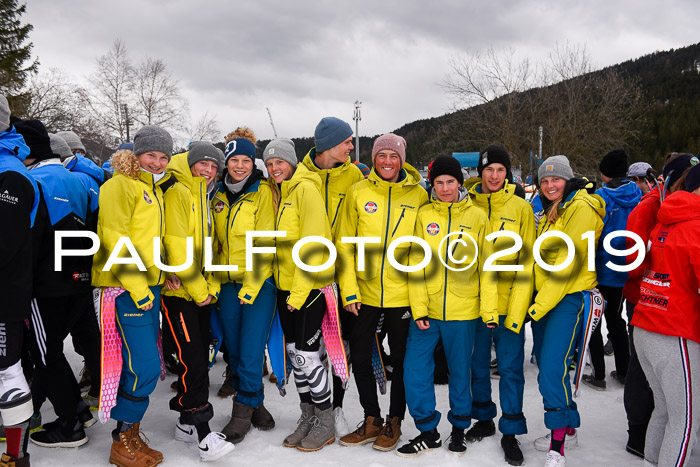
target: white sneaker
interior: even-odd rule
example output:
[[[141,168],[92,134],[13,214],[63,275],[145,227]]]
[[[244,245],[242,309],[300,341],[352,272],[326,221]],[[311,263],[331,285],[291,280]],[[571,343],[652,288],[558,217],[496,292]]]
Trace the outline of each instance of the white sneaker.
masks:
[[[186,443],[195,444],[199,444],[199,442],[195,426],[180,423],[178,418],[175,429],[175,439]]]
[[[334,423],[336,436],[340,438],[350,433],[349,427],[343,412],[342,407],[337,407],[333,409],[334,419]]]
[[[211,432],[198,444],[201,461],[214,461],[234,450],[234,444],[226,441],[226,437],[223,433],[217,432]]]
[[[549,451],[551,444],[551,433],[549,433],[544,436],[536,439],[534,442],[534,446],[536,450],[540,451],[545,452]],[[573,448],[578,446],[577,432],[572,435],[567,434],[565,437],[565,442],[564,444],[565,448]]]
[[[546,461],[545,463],[545,467],[564,467],[566,464],[566,458],[557,451],[550,450],[547,455]]]

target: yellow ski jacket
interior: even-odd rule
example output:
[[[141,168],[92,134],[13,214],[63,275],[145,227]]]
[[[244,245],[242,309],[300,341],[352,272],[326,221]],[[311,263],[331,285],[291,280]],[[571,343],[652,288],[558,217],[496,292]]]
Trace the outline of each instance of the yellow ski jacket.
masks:
[[[273,181],[261,178],[250,185],[245,192],[235,197],[224,186],[224,181],[220,183],[219,188],[211,200],[215,234],[214,243],[218,254],[217,265],[238,265],[238,271],[217,272],[220,283],[234,282],[243,283],[238,298],[249,304],[254,302],[266,279],[272,276],[273,253],[256,253],[252,255],[252,271],[246,263],[246,231],[271,231],[275,229],[275,210],[271,188]],[[256,237],[251,240],[254,247],[275,247],[274,237]]]
[[[483,272],[483,265],[491,250],[491,245],[485,238],[492,230],[487,216],[467,197],[457,203],[445,203],[433,196],[431,203],[420,208],[415,226],[414,235],[426,241],[432,252],[432,259],[424,269],[409,274],[409,285],[408,289],[411,309],[414,319],[427,317],[444,321],[481,319],[486,323],[498,323],[498,302],[496,272]],[[418,265],[423,259],[425,253],[420,245],[414,243],[411,247],[411,265]],[[472,263],[468,269],[461,271],[450,270],[441,262],[440,258],[453,269],[463,269]],[[456,233],[445,240],[440,249],[440,244],[449,233]]]
[[[373,168],[368,178],[357,183],[349,188],[342,210],[336,241],[341,270],[338,275],[344,305],[359,302],[377,307],[401,307],[409,305],[407,282],[407,274],[392,267],[387,259],[387,251],[392,241],[400,237],[413,235],[416,220],[420,207],[428,202],[426,191],[419,184],[421,177],[417,170],[407,164],[403,164],[403,178],[395,183],[390,183],[380,178]],[[357,265],[357,245],[342,242],[342,237],[378,237],[379,243],[368,244],[365,248],[365,271],[359,271]],[[395,259],[402,264],[407,264],[410,244],[406,242],[397,247],[394,254]]]
[[[297,309],[301,309],[311,290],[325,287],[333,282],[335,267],[332,263],[325,271],[314,272],[305,271],[293,262],[292,251],[296,242],[309,236],[320,236],[332,242],[331,228],[328,219],[324,214],[324,203],[321,193],[322,186],[320,177],[300,163],[291,179],[283,182],[281,186],[281,196],[274,230],[287,232],[285,237],[276,237],[276,252],[274,266],[274,274],[278,289],[291,292],[287,303]],[[329,257],[329,249],[317,243],[309,243],[299,250],[299,258],[308,266],[319,266],[325,264]]]
[[[496,193],[486,194],[481,192],[482,179],[477,177],[466,180],[464,185],[467,189],[474,205],[478,207],[488,216],[493,233],[506,230],[517,234],[523,242],[520,250],[495,259],[493,265],[523,265],[523,271],[497,271],[499,315],[506,315],[504,326],[512,331],[519,333],[531,302],[534,285],[534,260],[532,249],[536,236],[534,213],[528,202],[515,195],[515,186],[506,180],[504,187]],[[515,245],[514,240],[504,237],[500,237],[491,242],[494,253],[501,252]]]
[[[165,273],[155,266],[153,255],[154,237],[160,246],[160,260],[164,261],[165,253],[162,248],[162,238],[164,234],[164,219],[163,196],[161,185],[169,179],[168,173],[159,182],[154,182],[153,174],[141,170],[135,154],[128,150],[121,150],[111,157],[114,176],[102,185],[100,193],[97,233],[100,240],[100,247],[93,260],[92,273],[92,285],[96,287],[122,287],[126,289],[137,306],[143,308],[155,299],[148,286],[162,285],[166,277]],[[115,247],[122,237],[128,238],[131,242],[147,270],[141,272],[135,264],[115,264],[107,271],[102,271]],[[122,246],[119,254],[120,258],[132,257],[126,247]]]
[[[569,236],[575,247],[573,262],[560,272],[550,272],[535,264],[535,287],[538,292],[533,306],[529,308],[529,313],[534,320],[539,320],[560,302],[565,295],[594,288],[597,284],[595,268],[589,272],[588,265],[589,253],[593,253],[603,228],[603,219],[605,215],[605,204],[601,196],[588,194],[584,188],[571,193],[559,208],[559,216],[553,225],[544,216],[540,222],[538,230],[538,237],[550,231],[558,231]],[[544,241],[540,249],[543,262],[551,266],[562,264],[567,256],[568,250],[564,241],[555,237]],[[582,235],[589,231],[593,232],[594,237],[592,248],[589,248],[589,240],[582,239]]]
[[[312,148],[304,158],[302,164],[310,171],[319,175],[322,185],[321,192],[325,206],[325,211],[329,221],[334,238],[338,229],[338,216],[341,211],[342,205],[349,187],[365,178],[359,168],[348,159],[341,165],[332,169],[321,169],[315,165],[314,160],[316,153],[315,148]]]
[[[171,291],[165,287],[162,288],[162,295],[178,297],[196,302],[202,302],[210,295],[218,297],[220,287],[213,274],[204,270],[205,258],[205,238],[211,237],[211,215],[209,209],[206,181],[203,177],[196,177],[192,175],[188,162],[188,152],[174,155],[168,165],[168,170],[178,181],[163,194],[165,206],[165,231],[164,242],[167,261],[170,267],[185,264],[187,250],[186,245],[188,236],[193,238],[193,263],[187,270],[175,273],[182,282],[181,288]]]

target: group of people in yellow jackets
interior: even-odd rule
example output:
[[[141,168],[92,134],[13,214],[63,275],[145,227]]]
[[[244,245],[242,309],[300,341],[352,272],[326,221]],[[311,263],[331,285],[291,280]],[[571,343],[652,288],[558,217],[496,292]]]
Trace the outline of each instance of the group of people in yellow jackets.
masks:
[[[277,138],[264,147],[263,158],[269,177],[256,167],[256,141],[250,130],[240,128],[226,137],[225,152],[204,141],[192,143],[188,152],[172,156],[172,139],[164,129],[148,125],[135,134],[133,151],[120,151],[112,157],[114,176],[101,187],[98,229],[101,245],[93,264],[93,287],[120,288],[115,315],[122,341],[123,368],[116,405],[110,413],[117,422],[109,461],[118,465],[157,465],[164,457],[140,436],[140,424],[161,370],[157,345],[161,300],[165,322],[175,337],[179,360],[178,389],[169,406],[179,413],[174,437],[198,446],[202,461],[227,455],[252,427],[274,429],[274,419],[263,405],[262,362],[271,323],[278,313],[300,403],[301,415],[296,429],[283,440],[284,446],[314,452],[335,441],[340,396],[325,365],[321,333],[328,297],[321,289],[337,283],[340,318],[364,415],[357,429],[340,437],[340,445],[355,446],[371,443],[376,450],[391,451],[398,447],[406,406],[421,434],[396,450],[398,455],[412,457],[442,446],[433,385],[433,350],[442,339],[450,371],[450,450],[463,455],[469,443],[495,434],[496,405],[491,399],[489,367],[492,340],[495,344],[500,375],[501,443],[507,462],[520,466],[524,460],[516,436],[527,432],[523,409],[524,324],[527,316],[533,321],[534,347],[549,434],[539,442],[546,444],[548,466],[564,466],[564,443],[581,423],[572,397],[568,370],[582,317],[583,294],[596,286],[596,273],[587,271],[587,247],[580,234],[593,230],[596,242],[603,226],[604,202],[576,178],[565,156],[547,158],[538,172],[546,215],[536,228],[532,207],[515,193],[507,150],[491,145],[480,154],[479,177],[465,180],[459,162],[450,156],[438,156],[429,169],[430,190],[423,188],[420,173],[406,162],[406,141],[391,132],[376,139],[372,151],[372,168],[367,179],[349,157],[352,147],[352,128],[339,118],[324,117],[315,129],[315,146],[299,163],[292,140]],[[219,434],[208,427],[213,414],[207,391],[208,312],[216,301],[236,392],[230,421]],[[559,230],[573,240],[576,250],[571,266],[556,272],[535,266],[531,249],[537,235]],[[379,321],[388,335],[392,375],[389,413],[382,419],[372,365],[372,351]],[[101,271],[122,236],[130,238],[147,271],[142,271],[134,264],[114,264],[109,271]],[[295,251],[296,242],[310,236],[323,237],[337,248],[337,260],[323,271],[307,272],[294,261],[296,255],[311,267],[329,263],[330,249],[311,242]],[[246,231],[284,231],[287,235],[255,237],[255,247],[275,247],[275,253],[255,253],[253,269],[246,267]],[[567,245],[555,238],[543,243],[540,254],[546,264],[558,265],[568,256]],[[171,274],[156,267],[152,252],[160,240],[162,263],[176,266],[187,262],[188,238],[192,238],[193,263],[184,271]],[[488,257],[515,245],[512,235],[488,236],[506,230],[522,238],[523,247],[494,261],[497,271],[483,268]],[[433,260],[417,269],[426,253],[418,243],[391,244],[396,238],[418,237],[428,244]],[[411,273],[390,265],[388,253]],[[371,238],[366,242],[348,242],[348,237]]]

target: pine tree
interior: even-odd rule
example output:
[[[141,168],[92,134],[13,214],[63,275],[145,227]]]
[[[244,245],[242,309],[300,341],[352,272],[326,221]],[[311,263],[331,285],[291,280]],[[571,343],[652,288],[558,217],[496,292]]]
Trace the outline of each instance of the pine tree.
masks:
[[[7,96],[13,109],[18,111],[17,107],[22,107],[23,102],[27,96],[22,94],[29,75],[37,71],[39,63],[37,59],[31,60],[32,43],[27,41],[29,33],[34,27],[30,24],[21,24],[21,16],[25,13],[26,4],[20,5],[17,0],[0,0],[0,92]]]

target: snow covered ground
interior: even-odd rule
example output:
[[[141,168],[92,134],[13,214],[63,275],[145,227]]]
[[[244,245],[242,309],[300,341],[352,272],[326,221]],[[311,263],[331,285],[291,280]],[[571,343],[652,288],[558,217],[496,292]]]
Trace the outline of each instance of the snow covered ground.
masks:
[[[438,408],[443,414],[439,429],[443,437],[444,448],[413,459],[400,458],[391,452],[386,453],[373,450],[370,445],[352,448],[340,446],[337,442],[315,453],[306,453],[282,447],[282,439],[295,428],[299,412],[297,395],[292,387],[286,397],[281,397],[274,385],[265,379],[266,406],[276,419],[276,428],[267,432],[252,430],[230,455],[214,464],[246,466],[269,465],[282,466],[346,465],[364,467],[432,464],[446,466],[468,465],[473,466],[507,466],[502,453],[499,434],[470,446],[463,457],[456,457],[447,450],[445,441],[451,428],[446,418],[448,407],[447,386],[436,386]],[[584,385],[577,401],[583,424],[579,432],[579,448],[566,449],[567,467],[643,466],[643,461],[625,451],[627,423],[623,405],[623,387],[608,377],[608,390],[602,393]],[[141,427],[151,441],[151,446],[162,451],[165,457],[163,465],[182,466],[196,465],[200,463],[196,448],[174,440],[173,436],[176,414],[168,409],[168,402],[174,393],[169,387],[175,376],[169,375],[167,379],[158,383]],[[86,430],[91,441],[79,448],[58,449],[42,448],[30,443],[29,448],[33,466],[109,466],[108,460],[111,443],[110,432],[116,424],[111,421],[104,425],[98,423]],[[543,466],[546,454],[534,450],[533,441],[545,433],[542,400],[537,387],[537,371],[535,366],[526,361],[525,410],[529,433],[519,437],[527,466]],[[218,398],[216,393],[222,382],[225,364],[220,357],[210,373],[211,384],[210,393],[215,412],[211,425],[213,430],[220,430],[229,421],[232,401]],[[361,421],[362,412],[353,378],[345,398],[344,411],[351,428]],[[418,433],[407,411],[401,444]],[[68,339],[66,343],[70,360],[76,372],[80,369],[81,364]],[[42,410],[43,421],[52,421],[55,417],[51,404],[47,401]],[[700,466],[700,449],[696,449],[689,465]],[[388,395],[379,397],[384,412],[389,405]],[[605,357],[608,373],[614,368],[613,357]],[[528,326],[526,349],[528,355],[532,341]],[[493,380],[494,401],[498,396],[498,380]]]

